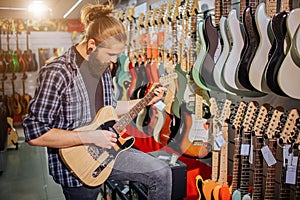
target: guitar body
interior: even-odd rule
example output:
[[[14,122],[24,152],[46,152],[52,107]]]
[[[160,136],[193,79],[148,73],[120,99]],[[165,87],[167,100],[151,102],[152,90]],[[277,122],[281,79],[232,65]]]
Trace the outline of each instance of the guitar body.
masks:
[[[204,195],[202,190],[203,184],[203,178],[199,175],[197,175],[196,180],[196,184],[198,192],[199,195],[198,200],[206,200],[205,196]]]
[[[278,75],[278,71],[283,61],[285,56],[284,47],[284,43],[286,35],[287,30],[286,25],[286,19],[288,15],[285,11],[283,12],[277,13],[272,19],[272,30],[275,37],[273,44],[274,48],[275,48],[273,53],[268,63],[267,64],[265,72],[265,78],[268,86],[272,91],[278,95],[282,96],[286,96],[286,95],[281,89],[278,84],[277,79]]]
[[[200,49],[198,54],[193,68],[192,69],[192,76],[195,83],[201,88],[205,90],[209,91],[211,90],[207,87],[205,82],[200,74],[203,64],[203,62],[207,53],[207,49],[203,31],[204,31],[204,24],[202,20],[198,25],[198,32],[200,43]]]
[[[196,120],[195,119],[195,115],[191,114],[186,108],[184,103],[181,108],[182,120],[182,130],[181,128],[179,129],[184,131],[180,134],[182,135],[182,139],[180,143],[180,148],[182,153],[185,155],[189,157],[197,158],[201,158],[205,157],[209,153],[207,148],[208,144],[208,137],[207,139],[208,133],[208,125],[207,127],[206,119]]]
[[[28,112],[28,107],[29,103],[32,98],[29,94],[25,93],[27,94],[25,94],[20,97],[20,102],[22,113],[23,114],[27,114]]]
[[[135,88],[136,88],[137,76],[136,70],[135,69],[139,66],[134,66],[139,64],[136,62],[137,63],[130,62],[129,67],[129,71],[131,76],[131,80],[130,85],[128,89],[128,95],[130,99],[132,99],[132,95]]]
[[[155,111],[152,111],[156,113],[154,114],[153,114],[156,119],[156,121],[154,120],[152,121],[151,119],[151,123],[153,123],[153,128],[154,126],[153,133],[153,137],[156,142],[160,143],[160,138],[159,140],[160,133],[162,129],[165,124],[166,118],[166,113],[165,111],[161,111],[160,109],[155,108]]]
[[[8,123],[10,127],[8,135],[7,144],[7,146],[16,145],[17,148],[18,142],[18,135],[15,128],[14,129],[13,123],[13,119],[11,117],[7,117],[7,123]]]
[[[260,41],[255,55],[252,61],[249,71],[249,78],[251,85],[259,91],[264,92],[270,92],[269,88],[268,88],[264,79],[264,73],[266,64],[267,66],[268,58],[268,54],[271,48],[271,42],[268,35],[270,28],[270,23],[271,19],[266,15],[265,8],[265,3],[260,3],[257,8],[255,14],[255,19],[257,27],[259,33]]]
[[[222,91],[230,94],[234,94],[223,87],[222,78],[222,73],[225,62],[226,63],[231,47],[229,43],[228,36],[229,33],[227,32],[228,28],[228,19],[222,16],[220,20],[220,25],[219,23],[221,37],[223,41],[223,46],[222,51],[215,65],[213,72],[214,82],[215,80],[216,86]]]
[[[247,89],[252,90],[256,90],[252,85],[250,82],[249,77],[249,69],[252,61],[254,57],[259,44],[259,37],[258,32],[256,27],[254,15],[252,13],[252,9],[249,5],[245,10],[243,16],[243,22],[245,29],[245,44],[247,41],[247,45],[248,46],[244,47],[244,53],[240,61],[237,73],[239,82],[241,85]]]
[[[219,186],[220,185],[216,182],[212,180],[205,180],[202,185],[203,185],[202,188],[205,199],[208,200],[214,199],[213,196],[213,192],[215,188]]]
[[[299,51],[300,53],[299,46],[300,36],[299,25],[300,9],[295,9],[293,10],[292,10],[287,18],[287,28],[289,36],[291,39],[291,45],[286,56],[283,61],[279,69],[278,74],[278,78],[277,76],[278,83],[282,91],[290,97],[297,99],[300,99],[300,93],[298,88],[296,88],[299,83],[299,75],[300,71],[299,62],[300,57],[299,56]]]
[[[236,73],[239,61],[244,44],[243,36],[242,34],[241,25],[238,19],[237,20],[236,10],[234,9],[232,10],[231,10],[228,16],[228,25],[230,33],[232,37],[232,47],[224,67],[222,76],[225,83],[225,88],[230,91],[240,90],[242,88],[239,88],[236,82]]]
[[[231,194],[229,188],[230,187],[226,184],[223,184],[220,189],[219,192],[219,199],[222,200],[231,200]]]
[[[129,62],[129,57],[125,55],[121,55],[119,58],[120,68],[119,66],[118,72],[116,76],[117,80],[117,84],[119,88],[125,88],[129,85],[125,86],[128,82],[131,82],[131,75],[129,68],[130,60]],[[120,91],[120,96],[121,96],[120,100],[129,100],[127,89],[124,93],[121,89]]]
[[[181,117],[180,112],[180,108],[182,104],[185,90],[188,81],[186,77],[186,72],[183,71],[180,66],[180,63],[177,63],[175,67],[176,71],[176,72],[178,75],[176,91],[176,93],[172,107],[172,112],[175,116],[179,118]]]
[[[219,184],[213,189],[212,193],[213,197],[213,200],[220,200],[219,196],[220,188],[221,190],[221,185]]]
[[[217,87],[214,81],[213,76],[213,70],[215,65],[215,61],[219,56],[220,55],[216,55],[217,50],[220,40],[218,34],[218,28],[213,25],[212,22],[212,17],[208,15],[205,19],[204,26],[204,35],[206,40],[207,48],[207,53],[204,59],[202,68],[201,69],[201,75],[207,86],[212,89],[217,90]]]
[[[232,194],[232,200],[241,200],[242,199],[241,194],[242,193],[238,190],[235,190]]]
[[[83,145],[60,149],[59,152],[61,157],[66,164],[73,172],[83,183],[89,186],[96,186],[100,185],[107,179],[111,172],[116,158],[120,152],[129,149],[133,145],[134,141],[134,137],[129,137],[125,138],[119,137],[118,141],[114,147],[109,150],[103,149],[94,145]],[[97,114],[92,123],[86,126],[76,129],[76,131],[81,131],[101,129],[116,131],[112,127],[117,120],[117,116],[112,106],[107,106],[100,109]]]

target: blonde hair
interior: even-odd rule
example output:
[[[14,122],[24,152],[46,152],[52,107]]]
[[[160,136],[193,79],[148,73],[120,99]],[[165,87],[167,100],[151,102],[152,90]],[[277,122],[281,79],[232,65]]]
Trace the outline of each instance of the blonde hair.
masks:
[[[88,41],[89,39],[93,39],[95,40],[97,45],[101,44],[112,37],[118,41],[121,42],[126,42],[127,38],[125,31],[125,29],[121,21],[109,15],[113,12],[113,9],[111,5],[100,5],[102,4],[93,5],[89,4],[81,10],[81,21],[85,26],[86,33],[85,34],[85,41]]]

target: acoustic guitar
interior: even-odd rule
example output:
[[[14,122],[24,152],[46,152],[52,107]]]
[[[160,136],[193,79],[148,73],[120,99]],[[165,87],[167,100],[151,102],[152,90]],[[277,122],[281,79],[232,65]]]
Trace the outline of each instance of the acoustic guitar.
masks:
[[[68,168],[73,172],[76,177],[82,181],[85,185],[92,186],[96,186],[100,185],[107,179],[111,172],[115,161],[119,153],[128,149],[133,145],[134,141],[133,137],[122,138],[122,136],[126,127],[137,114],[152,100],[155,95],[154,92],[155,88],[159,87],[161,85],[156,85],[152,91],[151,91],[132,108],[128,113],[124,115],[118,120],[116,114],[112,106],[107,106],[102,108],[98,111],[96,116],[92,122],[88,125],[77,129],[74,131],[94,130],[99,129],[103,129],[112,131],[116,133],[118,139],[115,145],[111,150],[104,149],[92,144],[88,144],[71,147],[67,148],[63,148],[59,149],[59,153],[62,159]]]
[[[7,146],[9,147],[13,145],[17,148],[15,149],[18,149],[18,138],[19,138],[16,130],[13,125],[13,119],[11,117],[7,117],[7,122],[9,125],[8,137],[7,142]]]

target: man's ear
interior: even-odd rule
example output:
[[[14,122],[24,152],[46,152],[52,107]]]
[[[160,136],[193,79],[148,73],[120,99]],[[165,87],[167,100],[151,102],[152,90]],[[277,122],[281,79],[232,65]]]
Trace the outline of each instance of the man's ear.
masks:
[[[89,39],[87,43],[87,48],[90,49],[95,50],[96,46],[96,43],[94,39]]]

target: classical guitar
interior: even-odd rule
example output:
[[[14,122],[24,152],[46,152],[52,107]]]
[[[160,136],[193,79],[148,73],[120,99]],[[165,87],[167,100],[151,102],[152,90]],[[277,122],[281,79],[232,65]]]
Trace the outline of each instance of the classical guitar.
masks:
[[[134,142],[134,138],[132,137],[122,138],[122,136],[126,127],[130,122],[152,99],[155,96],[154,89],[161,85],[156,85],[156,87],[151,91],[132,108],[128,113],[124,115],[118,120],[115,112],[112,106],[108,106],[104,107],[99,110],[95,118],[89,125],[76,129],[76,131],[103,129],[112,131],[116,133],[118,137],[118,140],[113,148],[108,150],[104,149],[92,144],[88,144],[71,147],[67,148],[63,148],[59,149],[60,156],[66,165],[74,174],[78,178],[85,184],[89,186],[97,186],[103,183],[107,179],[111,172],[115,161],[119,153],[126,150],[132,146]]]
[[[28,70],[29,72],[36,71],[37,71],[38,67],[38,64],[36,58],[36,54],[32,52],[32,51],[29,47],[29,37],[30,31],[29,33],[29,28],[27,25],[26,38],[26,51],[23,52],[24,56],[24,59],[27,61],[28,65]]]
[[[288,50],[287,54],[282,63],[279,69],[277,78],[278,84],[281,90],[287,95],[292,98],[299,99],[300,99],[300,95],[299,91],[295,86],[300,84],[299,79],[297,78],[300,72],[300,67],[299,69],[300,64],[299,62],[300,58],[299,53],[299,45],[297,48],[297,43],[299,44],[300,33],[299,26],[300,9],[298,8],[291,11],[287,18],[287,28],[288,36],[291,40],[291,44]]]
[[[32,98],[31,95],[30,96],[27,92],[26,94],[25,86],[25,82],[27,78],[27,75],[24,71],[22,79],[22,83],[23,93],[21,97],[20,95],[20,102],[22,109],[22,114],[24,115],[28,114],[28,107],[29,103]]]

